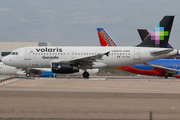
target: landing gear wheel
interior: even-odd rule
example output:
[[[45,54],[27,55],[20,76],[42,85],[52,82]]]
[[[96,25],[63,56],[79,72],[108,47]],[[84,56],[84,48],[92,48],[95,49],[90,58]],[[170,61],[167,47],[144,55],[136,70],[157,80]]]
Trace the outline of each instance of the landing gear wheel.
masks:
[[[165,78],[166,79],[168,79],[167,75]]]
[[[83,75],[84,78],[89,78],[89,73],[88,72],[84,72]]]
[[[30,73],[26,73],[26,76],[29,77],[32,75]]]

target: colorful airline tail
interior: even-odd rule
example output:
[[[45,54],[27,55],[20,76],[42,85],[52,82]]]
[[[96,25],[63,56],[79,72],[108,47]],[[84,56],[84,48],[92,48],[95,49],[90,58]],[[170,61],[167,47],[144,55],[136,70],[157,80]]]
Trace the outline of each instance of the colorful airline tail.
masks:
[[[117,45],[113,40],[108,34],[105,30],[106,29],[101,28],[97,28],[97,31],[100,43],[101,46],[117,46]]]
[[[142,41],[144,41],[144,40],[149,34],[149,32],[145,29],[137,29]],[[173,48],[174,49],[168,42],[167,48]]]
[[[144,41],[144,40],[149,34],[149,32],[145,29],[137,29],[142,41]],[[180,59],[180,55],[178,52],[176,55],[167,57],[166,59]],[[170,48],[174,49],[168,42],[167,48]]]
[[[172,26],[174,18],[174,16],[164,16],[164,17],[153,30],[145,39],[143,42],[136,46],[139,47],[156,47],[167,48],[167,46],[169,39]]]

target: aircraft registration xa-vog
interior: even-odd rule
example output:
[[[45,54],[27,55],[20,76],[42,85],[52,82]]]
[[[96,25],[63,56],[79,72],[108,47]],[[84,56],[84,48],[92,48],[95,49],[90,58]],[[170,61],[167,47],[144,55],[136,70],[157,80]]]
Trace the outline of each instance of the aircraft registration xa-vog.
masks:
[[[136,64],[153,60],[177,54],[177,50],[170,48],[166,48],[167,46],[174,18],[174,16],[165,16],[156,27],[154,33],[147,37],[143,42],[138,45],[134,47],[126,46],[128,47],[97,47],[93,46],[85,47],[81,46],[75,47],[61,46],[47,47],[43,47],[35,46],[19,48],[12,51],[11,54],[3,58],[2,60],[5,64],[19,68],[46,68],[51,67],[51,71],[54,73],[64,74],[77,72],[81,69],[84,70],[83,77],[88,79],[89,75],[87,69],[99,68],[104,67],[119,67]],[[105,33],[101,33],[108,39]],[[159,33],[160,30],[160,35],[155,32]],[[113,44],[115,43],[110,43]]]

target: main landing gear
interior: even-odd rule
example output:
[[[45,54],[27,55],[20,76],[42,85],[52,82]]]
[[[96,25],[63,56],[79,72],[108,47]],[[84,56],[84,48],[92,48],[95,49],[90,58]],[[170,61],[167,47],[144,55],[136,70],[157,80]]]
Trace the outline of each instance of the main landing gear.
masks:
[[[89,73],[88,72],[84,72],[83,75],[84,78],[89,78]]]

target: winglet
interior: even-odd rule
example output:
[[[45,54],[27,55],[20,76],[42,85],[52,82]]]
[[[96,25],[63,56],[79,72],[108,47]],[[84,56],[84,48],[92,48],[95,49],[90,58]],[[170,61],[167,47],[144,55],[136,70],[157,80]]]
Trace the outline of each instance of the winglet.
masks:
[[[110,51],[107,52],[103,54],[106,55],[108,58]]]

